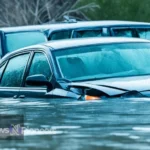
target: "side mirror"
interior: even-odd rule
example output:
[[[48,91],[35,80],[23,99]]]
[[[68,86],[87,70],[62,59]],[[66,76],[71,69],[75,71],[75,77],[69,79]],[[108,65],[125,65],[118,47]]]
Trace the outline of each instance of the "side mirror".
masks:
[[[51,83],[47,80],[45,76],[41,74],[37,74],[37,75],[28,76],[26,79],[26,84],[32,86],[47,86],[49,90],[53,89],[53,87]]]

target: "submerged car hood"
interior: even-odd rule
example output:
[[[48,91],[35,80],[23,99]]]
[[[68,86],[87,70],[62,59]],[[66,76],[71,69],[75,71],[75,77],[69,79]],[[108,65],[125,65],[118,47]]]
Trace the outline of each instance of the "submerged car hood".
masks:
[[[112,96],[125,93],[131,91],[136,91],[141,93],[145,95],[149,95],[150,97],[150,75],[148,76],[140,76],[128,77],[114,78],[99,80],[90,81],[82,82],[71,83],[70,86],[76,87],[80,87],[96,89],[101,91],[105,93],[110,96]]]

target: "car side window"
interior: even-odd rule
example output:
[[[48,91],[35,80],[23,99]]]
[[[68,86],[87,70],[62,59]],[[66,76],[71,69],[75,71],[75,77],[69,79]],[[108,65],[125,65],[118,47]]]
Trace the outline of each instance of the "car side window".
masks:
[[[72,31],[70,30],[63,30],[65,31],[61,30],[63,31],[57,31],[52,33],[48,39],[49,40],[57,40],[66,39],[70,39]]]
[[[51,76],[51,72],[49,64],[47,58],[45,54],[41,52],[36,52],[34,55],[33,60],[32,60],[28,76],[39,74],[41,74],[45,75],[45,77],[49,80]]]
[[[74,38],[79,38],[92,37],[100,37],[104,36],[103,33],[102,29],[95,29],[91,30],[83,30],[75,31],[74,36],[76,37]]]
[[[7,65],[1,80],[1,84],[0,85],[3,87],[20,87],[22,83],[23,77],[25,70],[29,57],[30,54],[28,53],[29,54],[24,54],[17,56],[14,57],[9,60],[8,65]]]
[[[134,37],[134,34],[132,29],[125,29],[121,28],[123,29],[119,28],[121,29],[113,29],[114,35],[114,36],[121,37]]]
[[[137,31],[139,35],[140,38],[146,39],[150,40],[150,28],[146,29],[142,28],[144,29],[137,29]]]

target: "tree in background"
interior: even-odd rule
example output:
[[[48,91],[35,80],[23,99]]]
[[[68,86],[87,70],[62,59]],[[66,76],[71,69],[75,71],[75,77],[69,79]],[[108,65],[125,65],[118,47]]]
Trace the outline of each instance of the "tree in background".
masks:
[[[150,13],[149,9],[150,7],[150,0],[95,0],[0,0],[0,26],[10,26],[25,25],[40,24],[58,21],[62,21],[64,15],[67,15],[71,17],[75,18],[79,20],[121,20],[144,21],[150,21],[150,17],[149,19]]]
[[[93,11],[82,10],[84,11],[82,13],[86,14],[87,18],[90,20],[122,20],[139,21],[145,21],[150,22],[150,10],[149,12],[150,4],[150,0],[92,0],[94,3],[100,6],[100,9],[95,9],[94,13]],[[87,3],[92,1],[90,0],[80,0],[80,1],[76,7],[80,7],[85,5]]]
[[[64,15],[68,15],[81,20],[83,19],[83,20],[87,19],[86,15],[83,12],[83,10],[93,11],[98,5],[95,4],[90,2],[87,3],[83,6],[76,7],[76,5],[81,1],[79,0],[1,0],[0,3],[0,26],[11,26],[24,25],[41,24],[45,23],[58,21],[62,20],[62,19]]]

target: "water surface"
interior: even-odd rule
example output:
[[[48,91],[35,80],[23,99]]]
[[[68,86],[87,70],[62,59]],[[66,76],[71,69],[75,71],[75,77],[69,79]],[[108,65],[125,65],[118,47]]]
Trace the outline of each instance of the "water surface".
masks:
[[[88,101],[80,101],[64,99],[52,100],[36,99],[0,99],[0,114],[23,114],[24,116],[25,125],[26,129],[24,133],[24,141],[4,141],[0,140],[0,149],[5,150],[14,150],[18,149],[23,150],[31,150],[35,149],[39,150],[43,149],[60,150],[100,150],[98,149],[107,150],[111,149],[120,150],[142,150],[146,150],[150,149],[150,99],[147,98],[143,99],[132,98],[130,99],[116,99],[110,100]]]

